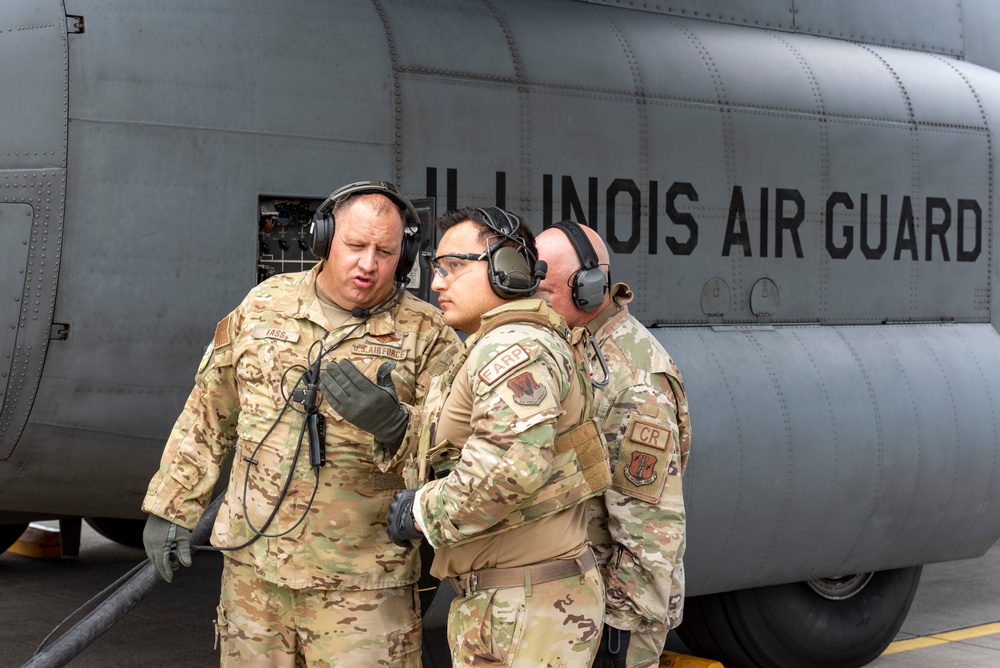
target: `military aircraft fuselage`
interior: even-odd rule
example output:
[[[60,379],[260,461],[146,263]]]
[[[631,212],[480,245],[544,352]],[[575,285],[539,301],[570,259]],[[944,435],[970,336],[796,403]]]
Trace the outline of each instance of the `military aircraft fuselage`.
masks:
[[[10,3],[0,18],[0,71],[5,122],[0,129],[0,507],[7,521],[68,515],[141,518],[140,501],[217,323],[268,273],[306,268],[309,211],[337,186],[363,179],[390,179],[412,198],[429,198],[438,214],[457,207],[499,205],[525,216],[536,232],[558,219],[572,218],[598,229],[612,252],[612,279],[628,282],[638,296],[630,308],[677,360],[689,392],[694,438],[685,488],[688,510],[688,595],[708,594],[977,556],[1000,536],[1000,459],[997,446],[1000,349],[996,251],[996,133],[1000,117],[1000,52],[985,31],[997,10],[986,1],[870,7],[779,0],[739,9],[680,2],[675,8],[631,9],[614,2],[558,0],[311,2],[283,3],[36,0]]]

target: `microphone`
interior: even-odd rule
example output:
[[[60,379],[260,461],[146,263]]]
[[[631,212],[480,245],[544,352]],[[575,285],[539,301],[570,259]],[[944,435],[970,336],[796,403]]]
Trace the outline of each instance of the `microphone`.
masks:
[[[372,309],[368,309],[358,306],[351,309],[351,315],[355,318],[367,318],[373,315],[377,315],[390,310],[402,301],[407,281],[397,282],[393,293],[384,301]]]
[[[534,277],[540,280],[545,278],[547,274],[547,263],[543,260],[537,260],[535,266]]]

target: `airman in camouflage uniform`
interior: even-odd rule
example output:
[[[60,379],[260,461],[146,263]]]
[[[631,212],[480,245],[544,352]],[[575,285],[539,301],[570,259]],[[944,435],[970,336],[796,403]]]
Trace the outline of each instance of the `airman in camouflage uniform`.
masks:
[[[236,309],[221,322],[196,375],[195,386],[169,438],[142,509],[181,528],[193,528],[204,511],[228,453],[235,447],[229,485],[213,531],[212,544],[227,548],[218,621],[223,665],[419,666],[421,629],[415,586],[419,568],[416,550],[387,541],[384,522],[394,493],[403,487],[400,462],[412,457],[420,410],[410,410],[412,431],[395,454],[371,435],[349,422],[322,400],[317,408],[325,421],[325,465],[311,468],[300,395],[302,371],[322,353],[324,363],[351,360],[360,372],[373,381],[385,362],[394,362],[390,381],[401,403],[413,407],[422,405],[430,377],[429,368],[460,342],[435,309],[392,284],[403,224],[396,203],[381,194],[361,193],[342,203],[329,257],[310,271],[274,276],[253,289]],[[382,312],[356,318],[349,310],[357,306],[378,311]]]
[[[595,666],[625,666],[636,668],[658,665],[668,630],[681,622],[684,594],[685,512],[681,481],[690,448],[690,427],[687,399],[679,370],[658,341],[627,311],[634,295],[622,282],[612,285],[597,308],[585,312],[573,299],[570,283],[577,279],[582,262],[564,230],[550,227],[537,240],[540,257],[549,263],[549,272],[539,291],[573,327],[585,326],[588,334],[593,335],[608,367],[608,386],[597,389],[595,414],[607,443],[613,483],[603,496],[591,503],[590,535],[607,586],[606,632]],[[609,256],[603,241],[594,230],[579,226],[594,250],[600,265],[607,266]],[[611,659],[617,639],[628,643],[625,661]],[[596,367],[600,364],[594,354],[592,364]],[[614,629],[631,633],[618,635]]]
[[[431,288],[437,291],[446,322],[470,334],[464,351],[454,359],[448,372],[431,383],[420,440],[438,477],[415,491],[400,492],[390,513],[390,532],[401,526],[403,539],[419,536],[418,529],[436,550],[431,574],[451,581],[459,596],[451,603],[447,630],[453,665],[590,666],[603,624],[603,588],[587,539],[587,500],[605,490],[610,481],[603,442],[590,416],[592,394],[582,349],[563,321],[540,300],[526,298],[535,290],[531,280],[534,261],[533,239],[516,218],[498,209],[463,209],[444,216],[437,224],[444,232],[433,263],[437,273]],[[512,237],[523,240],[521,254],[529,258],[526,269],[508,270],[488,258]],[[518,292],[502,294],[491,289],[488,276],[505,272],[526,277]]]

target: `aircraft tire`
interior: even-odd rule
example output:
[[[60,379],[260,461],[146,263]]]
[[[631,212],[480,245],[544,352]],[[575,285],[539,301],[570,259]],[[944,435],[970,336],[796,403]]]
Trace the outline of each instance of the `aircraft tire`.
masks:
[[[822,584],[838,581],[817,581],[818,589],[806,582],[802,582],[692,597],[685,602],[684,620],[678,629],[679,638],[696,654],[722,662],[729,668],[856,668],[870,663],[891,643],[906,617],[919,583],[922,566],[874,572],[871,577],[855,576],[864,581],[855,589],[836,599],[821,595]]]
[[[128,547],[143,548],[142,534],[145,526],[145,520],[133,519],[89,517],[85,518],[85,522],[99,534],[107,539]]]
[[[0,553],[4,552],[16,542],[28,527],[28,523],[20,523],[16,524],[8,524],[0,525]]]

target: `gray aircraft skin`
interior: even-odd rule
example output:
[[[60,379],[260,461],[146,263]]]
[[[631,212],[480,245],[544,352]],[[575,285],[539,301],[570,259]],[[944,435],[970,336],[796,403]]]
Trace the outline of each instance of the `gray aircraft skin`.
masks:
[[[993,221],[998,198],[995,127],[1000,125],[1000,48],[993,37],[1000,9],[992,0],[809,0],[627,2],[562,0],[376,0],[351,2],[214,0],[10,0],[0,15],[0,268],[0,509],[4,524],[54,517],[141,518],[140,501],[215,326],[262,276],[308,267],[308,213],[335,187],[362,179],[390,179],[412,198],[433,198],[436,214],[463,205],[499,205],[526,216],[534,230],[565,217],[595,226],[612,250],[613,277],[636,289],[632,312],[652,330],[683,369],[695,438],[685,484],[688,515],[686,638],[691,646],[740,666],[861,665],[875,657],[903,621],[923,564],[981,556],[1000,536],[998,269]]]

